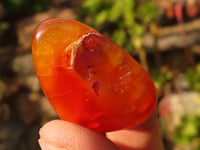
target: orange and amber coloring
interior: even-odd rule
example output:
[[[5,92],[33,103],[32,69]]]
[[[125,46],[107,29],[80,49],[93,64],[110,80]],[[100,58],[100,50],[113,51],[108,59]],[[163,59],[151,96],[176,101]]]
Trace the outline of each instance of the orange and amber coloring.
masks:
[[[59,116],[64,120],[70,121],[102,133],[135,126],[140,124],[150,117],[155,108],[157,99],[155,87],[150,77],[145,71],[131,56],[115,43],[92,28],[77,21],[65,19],[57,18],[42,22],[35,30],[32,42],[32,51],[36,72],[43,90],[49,101]]]

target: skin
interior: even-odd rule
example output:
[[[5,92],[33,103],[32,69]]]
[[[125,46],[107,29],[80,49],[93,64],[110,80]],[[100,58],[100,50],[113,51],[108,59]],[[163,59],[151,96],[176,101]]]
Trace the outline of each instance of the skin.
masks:
[[[39,143],[42,149],[43,150],[164,150],[163,144],[161,139],[161,135],[159,129],[156,112],[154,112],[152,116],[142,124],[136,127],[130,129],[122,130],[106,133],[106,137],[98,133],[81,126],[66,121],[58,120],[54,120],[49,122],[42,127],[39,133],[40,135]]]

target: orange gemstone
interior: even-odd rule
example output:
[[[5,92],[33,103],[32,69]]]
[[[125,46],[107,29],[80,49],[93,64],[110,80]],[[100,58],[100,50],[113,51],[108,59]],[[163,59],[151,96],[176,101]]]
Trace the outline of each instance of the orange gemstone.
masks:
[[[73,122],[102,133],[135,126],[142,123],[151,115],[155,108],[157,99],[155,87],[150,77],[138,63],[126,52],[120,47],[106,37],[102,35],[92,28],[79,22],[72,20],[55,18],[45,21],[38,26],[34,33],[32,43],[32,51],[36,72],[43,90],[50,102],[61,119]]]

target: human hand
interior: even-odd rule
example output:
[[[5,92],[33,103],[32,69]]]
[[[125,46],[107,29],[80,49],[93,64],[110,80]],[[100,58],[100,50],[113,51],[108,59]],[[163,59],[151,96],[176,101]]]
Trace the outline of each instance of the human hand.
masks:
[[[42,127],[40,131],[40,136],[39,143],[42,149],[43,150],[164,150],[158,125],[156,113],[155,111],[152,116],[146,121],[142,124],[136,127],[129,129],[122,130],[106,133],[106,137],[100,134],[88,129],[83,127],[66,121],[58,120],[54,120],[49,122]]]

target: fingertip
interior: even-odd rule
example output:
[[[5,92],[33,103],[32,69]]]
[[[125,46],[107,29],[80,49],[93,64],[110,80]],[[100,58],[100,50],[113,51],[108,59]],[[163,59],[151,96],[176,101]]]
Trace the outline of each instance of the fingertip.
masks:
[[[40,139],[44,142],[48,143],[52,145],[55,145],[57,147],[63,147],[65,143],[64,139],[65,139],[66,134],[64,134],[62,133],[68,129],[66,129],[68,125],[68,123],[67,125],[64,121],[60,120],[55,120],[51,121],[47,123],[40,129],[39,133],[40,135]]]
[[[39,132],[40,136],[39,142],[41,146],[42,150],[66,150],[70,149],[77,150],[83,149],[92,150],[100,150],[104,149],[105,150],[118,150],[117,146],[109,140],[104,136],[100,134],[81,126],[66,121],[58,120],[54,120],[49,122],[42,127]]]
[[[54,146],[56,145],[51,145],[51,144],[44,141],[40,139],[39,138],[38,142],[42,150],[69,150],[66,148],[61,148]]]

